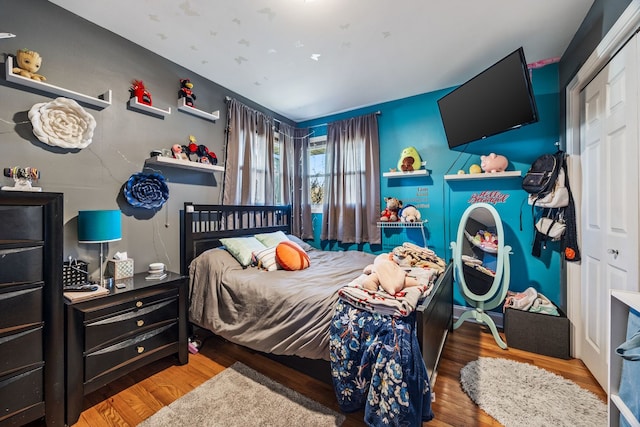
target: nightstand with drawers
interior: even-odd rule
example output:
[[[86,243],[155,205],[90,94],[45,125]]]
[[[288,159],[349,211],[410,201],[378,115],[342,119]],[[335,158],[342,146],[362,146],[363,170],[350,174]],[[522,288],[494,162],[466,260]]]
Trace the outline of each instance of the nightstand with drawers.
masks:
[[[102,387],[125,374],[166,356],[176,355],[180,364],[188,364],[187,311],[187,277],[169,271],[163,280],[146,280],[147,273],[136,274],[133,278],[119,280],[125,287],[113,287],[108,295],[74,303],[66,302],[67,351],[66,364],[66,425],[74,424],[82,411],[84,396]]]

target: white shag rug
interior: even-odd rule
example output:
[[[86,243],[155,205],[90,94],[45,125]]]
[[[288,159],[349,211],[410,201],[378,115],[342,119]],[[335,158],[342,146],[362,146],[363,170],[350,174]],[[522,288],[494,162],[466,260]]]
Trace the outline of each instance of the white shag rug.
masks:
[[[138,427],[167,427],[184,426],[229,427],[266,426],[270,427],[313,426],[339,426],[345,421],[345,416],[332,410],[309,398],[276,382],[237,361],[231,366],[156,413],[141,423]]]
[[[593,393],[558,375],[530,364],[499,358],[482,357],[469,363],[461,369],[461,384],[463,389],[478,406],[506,427],[525,426],[530,427],[537,426],[600,427],[608,425],[607,406]]]

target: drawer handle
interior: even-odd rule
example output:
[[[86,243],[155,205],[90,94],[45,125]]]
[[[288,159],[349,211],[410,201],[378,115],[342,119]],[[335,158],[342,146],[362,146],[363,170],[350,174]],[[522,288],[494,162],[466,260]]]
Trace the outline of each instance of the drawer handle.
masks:
[[[137,320],[136,324],[137,324],[138,327],[142,327],[144,324],[144,320]]]
[[[144,347],[142,346],[138,346],[137,349],[138,354],[140,354],[144,352]]]
[[[142,307],[143,303],[142,301],[137,301],[136,303],[136,307]]]

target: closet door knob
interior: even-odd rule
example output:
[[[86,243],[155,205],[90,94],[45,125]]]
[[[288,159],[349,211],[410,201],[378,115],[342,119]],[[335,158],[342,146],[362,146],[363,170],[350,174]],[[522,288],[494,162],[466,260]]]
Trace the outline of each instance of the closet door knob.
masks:
[[[613,256],[615,260],[619,254],[619,251],[615,249],[609,249],[608,248],[607,253],[614,255]]]

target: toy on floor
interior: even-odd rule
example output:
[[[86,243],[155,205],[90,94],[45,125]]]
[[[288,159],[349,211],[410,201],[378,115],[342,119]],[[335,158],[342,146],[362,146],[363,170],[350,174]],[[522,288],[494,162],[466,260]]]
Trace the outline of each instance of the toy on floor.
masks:
[[[39,81],[46,81],[45,77],[37,73],[41,66],[42,58],[37,52],[26,49],[17,50],[16,61],[17,67],[12,68],[12,72],[23,77],[24,77]]]

